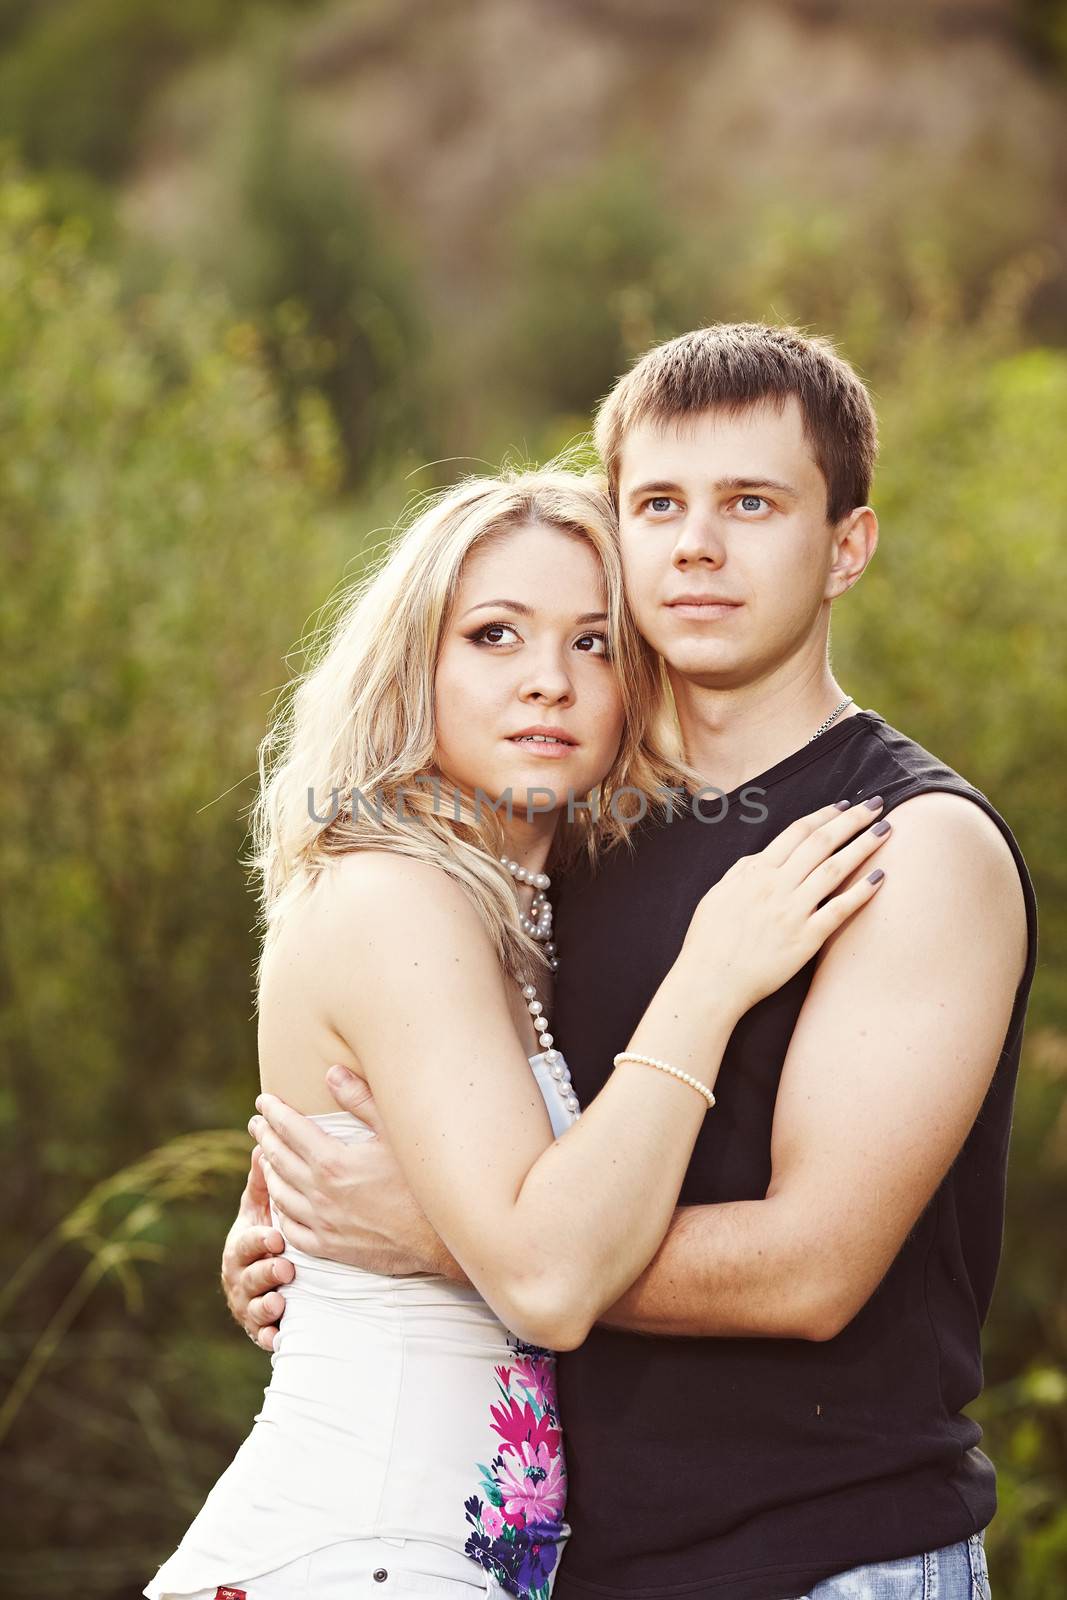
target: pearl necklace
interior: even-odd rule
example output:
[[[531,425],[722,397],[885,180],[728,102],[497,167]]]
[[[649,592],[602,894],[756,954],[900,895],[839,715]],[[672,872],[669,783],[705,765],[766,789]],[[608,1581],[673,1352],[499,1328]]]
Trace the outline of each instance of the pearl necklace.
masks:
[[[551,939],[552,923],[552,909],[545,892],[551,886],[548,874],[532,872],[506,857],[500,857],[500,863],[517,882],[531,885],[536,890],[528,915],[521,918],[522,929],[531,937],[543,944],[550,959],[551,971],[557,971],[559,965],[555,945]],[[581,1114],[579,1102],[573,1091],[570,1072],[554,1045],[554,1038],[549,1029],[549,1020],[533,983],[522,985],[522,993],[539,1039],[545,1061],[558,1093],[567,1110],[577,1118]]]
[[[550,958],[551,971],[558,970],[558,962],[555,955],[555,946],[551,939],[552,925],[552,908],[545,894],[551,881],[548,875],[542,872],[532,872],[506,857],[501,857],[500,862],[517,881],[534,887],[535,891],[529,913],[521,918],[522,930],[536,940],[545,944],[546,951]]]

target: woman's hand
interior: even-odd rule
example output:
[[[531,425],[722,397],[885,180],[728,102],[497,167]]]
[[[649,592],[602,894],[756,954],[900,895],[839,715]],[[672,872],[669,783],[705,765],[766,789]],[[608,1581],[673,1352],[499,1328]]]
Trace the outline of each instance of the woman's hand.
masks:
[[[738,1016],[783,985],[819,951],[826,939],[877,893],[885,873],[866,873],[842,892],[835,892],[881,847],[892,831],[888,820],[868,826],[884,804],[879,796],[854,807],[828,806],[795,821],[759,852],[739,859],[698,903],[683,946],[682,961],[696,961],[705,981],[719,984]]]

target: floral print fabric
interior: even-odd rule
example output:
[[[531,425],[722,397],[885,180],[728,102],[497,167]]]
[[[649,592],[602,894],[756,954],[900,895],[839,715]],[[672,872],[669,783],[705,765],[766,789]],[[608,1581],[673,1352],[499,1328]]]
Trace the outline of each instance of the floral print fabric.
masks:
[[[510,1336],[508,1342],[515,1353],[511,1364],[494,1368],[500,1399],[490,1410],[497,1448],[488,1466],[478,1463],[482,1489],[464,1502],[466,1520],[473,1528],[464,1550],[508,1592],[519,1600],[549,1600],[551,1580],[565,1536],[566,1468],[557,1408],[555,1354]]]

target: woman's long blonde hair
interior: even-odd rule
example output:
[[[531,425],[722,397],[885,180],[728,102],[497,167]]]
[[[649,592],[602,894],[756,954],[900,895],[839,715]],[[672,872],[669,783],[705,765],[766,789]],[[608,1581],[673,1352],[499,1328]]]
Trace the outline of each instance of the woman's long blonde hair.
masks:
[[[627,839],[640,802],[630,791],[641,791],[650,812],[665,812],[680,770],[669,751],[663,716],[663,676],[658,658],[637,632],[626,606],[614,516],[603,478],[551,466],[468,479],[424,504],[379,565],[342,596],[337,620],[301,675],[284,693],[259,750],[260,790],[252,812],[252,867],[259,878],[264,956],[289,908],[316,880],[330,859],[358,849],[387,849],[434,864],[463,886],[480,912],[505,969],[525,982],[546,959],[540,947],[522,931],[513,881],[499,866],[505,838],[497,814],[462,802],[443,809],[426,783],[440,773],[435,764],[434,678],[440,646],[464,561],[477,544],[530,523],[558,529],[588,542],[599,557],[606,585],[609,648],[625,701],[625,723],[618,754],[599,788],[598,816],[582,811],[558,831],[550,864],[558,867]]]

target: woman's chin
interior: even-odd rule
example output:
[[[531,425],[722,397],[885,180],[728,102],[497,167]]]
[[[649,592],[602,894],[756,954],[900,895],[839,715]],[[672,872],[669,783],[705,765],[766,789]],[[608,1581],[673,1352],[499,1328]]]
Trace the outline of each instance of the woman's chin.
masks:
[[[509,802],[516,815],[549,814],[567,803],[567,779],[561,780],[557,770],[546,771],[538,763],[527,763],[516,769],[496,791],[495,800],[501,809]]]
[[[523,757],[494,774],[491,781],[480,784],[481,793],[487,798],[483,803],[492,805],[504,816],[510,802],[511,811],[517,816],[546,815],[566,805],[569,793],[579,793],[580,780],[574,776],[573,761],[532,757]]]
[[[495,765],[492,772],[486,771],[476,779],[470,777],[460,786],[482,811],[492,810],[505,819],[512,816],[525,821],[566,810],[569,801],[573,804],[585,801],[600,780],[598,776],[589,774],[588,761],[577,762],[574,755],[549,757],[520,753],[515,760]],[[446,778],[444,790],[445,798],[451,793]]]
[[[596,787],[602,775],[590,773],[587,762],[576,762],[574,758],[550,759],[533,757],[517,767],[505,787],[510,790],[516,812],[529,801],[531,812],[546,814],[554,810],[565,811],[569,803],[584,802],[592,789]]]

